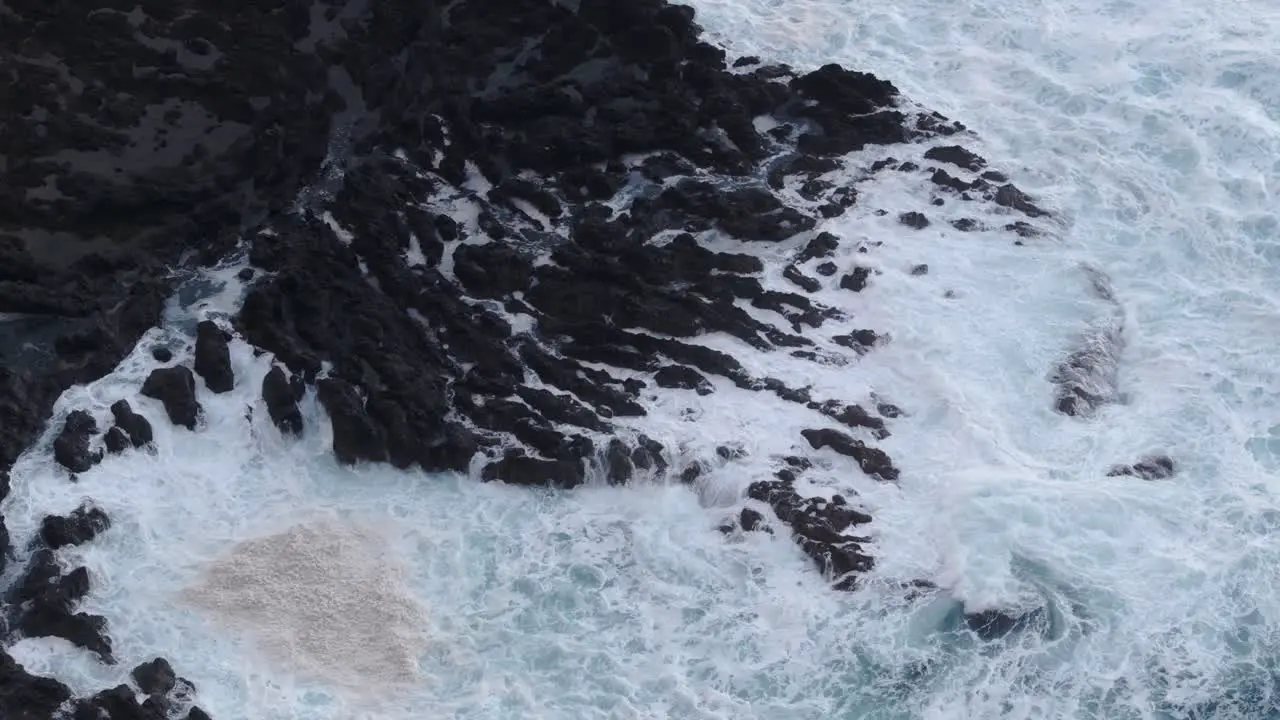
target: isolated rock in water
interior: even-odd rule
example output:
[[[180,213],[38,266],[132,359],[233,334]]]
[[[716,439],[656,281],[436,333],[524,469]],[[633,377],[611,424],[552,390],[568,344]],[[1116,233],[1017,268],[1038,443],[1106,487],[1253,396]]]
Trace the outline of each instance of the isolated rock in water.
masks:
[[[330,417],[333,429],[333,448],[338,461],[349,465],[361,461],[382,462],[388,459],[386,441],[382,429],[375,424],[366,411],[364,403],[356,389],[347,381],[336,378],[323,378],[317,384],[318,398]]]
[[[82,410],[77,410],[69,413],[62,429],[54,442],[54,459],[73,473],[85,472],[101,461],[103,456],[102,451],[90,452],[89,448],[91,437],[98,432],[96,421],[90,414]]]
[[[1044,611],[1041,607],[1021,614],[1013,614],[998,610],[988,610],[975,613],[965,613],[965,621],[967,627],[985,641],[994,641],[1032,625],[1043,618]]]
[[[156,347],[152,349],[152,355],[155,360],[164,363],[170,362],[173,358],[173,354],[170,349],[160,346],[162,347]]]
[[[915,211],[901,213],[898,219],[900,224],[915,229],[923,229],[927,227],[931,224],[927,217],[922,213]]]
[[[1106,322],[1083,338],[1081,346],[1070,354],[1050,375],[1050,381],[1056,386],[1054,407],[1057,411],[1067,416],[1090,417],[1103,405],[1113,401],[1118,395],[1119,364],[1124,346],[1122,326],[1119,320]]]
[[[177,680],[175,672],[167,660],[163,658],[157,658],[147,662],[143,663],[132,669],[131,676],[145,695],[165,695],[174,689]]]
[[[141,388],[141,394],[162,402],[170,419],[174,424],[194,430],[202,408],[195,396],[195,379],[190,369],[182,365],[156,369],[151,372]]]
[[[763,515],[754,509],[748,508],[743,508],[740,513],[739,524],[744,531],[754,531],[760,528],[764,520]]]
[[[67,516],[52,515],[45,517],[41,524],[40,537],[50,548],[55,549],[70,545],[77,545],[87,542],[110,527],[111,523],[107,515],[101,509],[87,505],[82,505]]]
[[[854,268],[851,272],[842,277],[840,283],[841,288],[856,292],[860,292],[867,286],[867,282],[871,272],[869,268],[859,266]]]
[[[1143,458],[1131,465],[1118,465],[1111,468],[1107,473],[1108,477],[1123,476],[1135,476],[1144,480],[1166,479],[1173,476],[1177,469],[1174,460],[1166,455],[1151,455]]]
[[[234,386],[234,375],[231,365],[228,343],[229,335],[212,321],[204,320],[197,324],[197,337],[195,349],[194,371],[203,377],[208,388],[215,393],[229,392]]]
[[[282,369],[276,366],[263,377],[262,395],[272,421],[283,433],[296,435],[301,433],[303,426],[303,419],[297,403],[297,392]]]
[[[887,454],[878,448],[870,447],[840,431],[829,429],[807,429],[800,432],[813,449],[828,447],[840,454],[854,458],[865,473],[886,480],[896,480],[900,474],[892,464]]]
[[[115,419],[116,425],[127,433],[130,440],[135,447],[141,447],[153,441],[153,430],[149,422],[145,417],[133,410],[128,401],[122,399],[112,404],[111,411]]]
[[[104,444],[108,452],[114,454],[121,452],[128,448],[131,444],[128,435],[118,426],[113,425],[107,432],[104,437]]]

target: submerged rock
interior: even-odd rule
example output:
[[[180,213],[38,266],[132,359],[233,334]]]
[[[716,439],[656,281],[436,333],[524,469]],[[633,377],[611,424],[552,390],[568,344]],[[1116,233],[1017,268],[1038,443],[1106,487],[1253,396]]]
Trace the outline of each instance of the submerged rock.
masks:
[[[1174,460],[1167,455],[1149,455],[1130,465],[1115,465],[1107,473],[1108,477],[1125,476],[1134,476],[1144,480],[1166,479],[1173,476],[1177,470]]]

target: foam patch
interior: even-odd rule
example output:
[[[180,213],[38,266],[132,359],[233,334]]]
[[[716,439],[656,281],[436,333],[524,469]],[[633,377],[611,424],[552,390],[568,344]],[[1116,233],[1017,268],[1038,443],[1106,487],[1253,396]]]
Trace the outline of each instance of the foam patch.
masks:
[[[350,690],[408,686],[419,680],[418,658],[426,647],[426,612],[401,581],[408,571],[388,550],[383,539],[367,527],[328,519],[293,526],[281,532],[239,543],[224,556],[210,564],[181,596],[192,605],[213,612],[230,628],[246,632],[284,670]]]

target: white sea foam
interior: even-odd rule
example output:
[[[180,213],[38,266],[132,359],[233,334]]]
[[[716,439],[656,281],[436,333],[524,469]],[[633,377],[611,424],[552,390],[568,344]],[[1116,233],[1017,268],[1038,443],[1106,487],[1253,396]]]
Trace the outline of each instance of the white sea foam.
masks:
[[[4,511],[19,542],[50,512],[65,512],[92,496],[116,523],[96,542],[65,554],[90,569],[95,587],[84,608],[108,616],[122,666],[107,669],[58,641],[23,640],[13,653],[33,671],[57,674],[83,692],[120,681],[130,665],[162,653],[199,685],[201,703],[221,719],[332,718],[1257,718],[1274,717],[1280,667],[1280,425],[1278,184],[1280,180],[1280,10],[1262,0],[1152,5],[1085,0],[1066,9],[1024,2],[916,0],[862,7],[828,0],[697,0],[702,24],[732,50],[808,66],[835,60],[888,77],[915,100],[966,122],[980,138],[959,137],[1064,219],[1021,248],[1003,231],[961,233],[946,221],[972,215],[996,227],[1010,220],[950,199],[937,208],[922,177],[887,172],[859,186],[859,206],[822,227],[844,238],[836,263],[875,267],[870,289],[856,295],[829,284],[813,297],[851,316],[804,334],[851,361],[840,367],[750,351],[732,337],[703,340],[737,356],[751,372],[811,387],[815,398],[868,402],[873,392],[907,411],[881,444],[904,471],[898,485],[873,482],[832,454],[804,477],[810,493],[844,493],[874,514],[875,582],[856,594],[831,593],[784,533],[724,537],[715,529],[750,481],[769,476],[768,456],[804,448],[797,431],[823,422],[809,411],[712,377],[715,394],[653,391],[635,428],[708,461],[718,444],[741,443],[748,457],[714,465],[694,494],[681,487],[584,488],[568,495],[369,468],[339,469],[327,452],[328,426],[311,395],[303,403],[309,430],[297,442],[280,438],[256,395],[269,360],[233,343],[238,387],[228,395],[201,394],[207,421],[196,434],[168,425],[158,404],[136,394],[152,362],[143,344],[111,378],[67,392],[58,412],[87,406],[103,418],[111,401],[126,396],[156,427],[157,451],[110,459],[71,484],[53,469],[46,450],[22,458]],[[385,516],[389,563],[404,563],[405,582],[427,610],[419,684],[375,711],[360,696],[262,652],[229,621],[174,600],[238,545],[295,518],[320,514],[348,522]],[[1118,384],[1127,398],[1084,422],[1055,414],[1048,376],[1084,333],[1116,310],[1094,294],[1082,263],[1107,273],[1126,324]],[[971,608],[1048,606],[1051,629],[985,647],[957,628],[958,600]],[[220,296],[177,308],[157,338],[188,348],[191,315],[226,309],[240,291],[227,267]],[[1150,483],[1104,476],[1109,465],[1168,450],[1182,466],[1173,480]],[[860,358],[830,339],[860,327],[890,335],[889,343]],[[789,290],[780,270],[801,239],[752,249],[768,261],[767,285]],[[948,592],[908,602],[894,584],[924,576]],[[865,165],[884,154],[919,161],[924,149],[872,149],[854,159]],[[906,209],[927,213],[933,225],[910,232],[895,220]],[[458,197],[434,209],[456,211],[474,228],[475,204]],[[858,241],[884,244],[858,254]]]

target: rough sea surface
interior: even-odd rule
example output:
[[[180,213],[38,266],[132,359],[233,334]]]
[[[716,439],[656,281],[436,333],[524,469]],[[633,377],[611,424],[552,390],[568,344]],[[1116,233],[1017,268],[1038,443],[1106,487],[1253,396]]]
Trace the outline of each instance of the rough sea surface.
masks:
[[[118,682],[132,665],[162,654],[199,686],[201,705],[220,720],[391,718],[701,719],[956,718],[1259,719],[1280,716],[1280,325],[1280,6],[1263,0],[1151,4],[1089,0],[1068,4],[908,0],[873,9],[834,0],[698,0],[699,22],[734,54],[753,54],[807,68],[834,61],[890,79],[911,99],[962,121],[978,135],[964,143],[1009,172],[1059,218],[1053,233],[1014,245],[1010,232],[956,232],[947,221],[982,212],[958,205],[933,210],[929,228],[906,232],[896,211],[928,202],[919,179],[883,174],[861,187],[858,207],[823,227],[848,239],[838,260],[849,261],[857,241],[877,242],[875,293],[817,295],[892,339],[851,366],[820,366],[773,353],[758,370],[832,389],[873,388],[907,412],[881,444],[903,471],[898,486],[851,478],[871,516],[877,566],[857,593],[834,593],[785,533],[720,533],[717,529],[748,484],[773,470],[752,460],[787,451],[796,441],[787,408],[721,382],[709,397],[659,396],[635,426],[661,440],[690,437],[691,453],[739,442],[748,455],[700,478],[697,487],[638,484],[552,492],[401,472],[387,466],[340,468],[329,451],[328,423],[312,393],[302,401],[308,432],[298,441],[280,439],[256,396],[271,359],[234,340],[235,391],[201,396],[208,428],[196,434],[155,421],[156,453],[136,452],[63,482],[46,452],[21,459],[5,511],[13,537],[29,537],[44,514],[68,512],[89,496],[112,516],[114,531],[65,555],[96,578],[83,609],[109,619],[120,665],[107,668],[56,639],[21,640],[10,652],[34,674],[52,673],[82,693]],[[387,598],[387,606],[361,607],[358,622],[407,635],[418,660],[407,683],[401,654],[352,660],[372,669],[361,683],[333,683],[272,651],[273,623],[228,620],[183,597],[258,540],[317,516],[333,542],[376,525],[378,542],[350,542],[329,558],[360,576],[399,566],[405,588],[376,582],[325,598],[308,616],[332,624],[323,604]],[[1055,413],[1049,375],[1066,356],[1099,341],[1115,365],[1104,379],[1113,395],[1088,418]],[[112,376],[66,393],[55,412],[104,409],[125,394],[153,421],[164,416],[159,404],[132,395],[154,364],[145,340]],[[234,310],[237,266],[228,265],[174,303],[166,333],[190,332],[192,318]],[[1026,627],[987,643],[965,628],[961,611],[1039,608]],[[259,618],[279,618],[326,569],[313,562],[281,592],[254,598]],[[1106,475],[1111,465],[1165,452],[1179,463],[1175,477],[1156,481]],[[901,584],[928,577],[943,589],[913,598]],[[240,555],[241,566],[274,568],[275,559]]]

